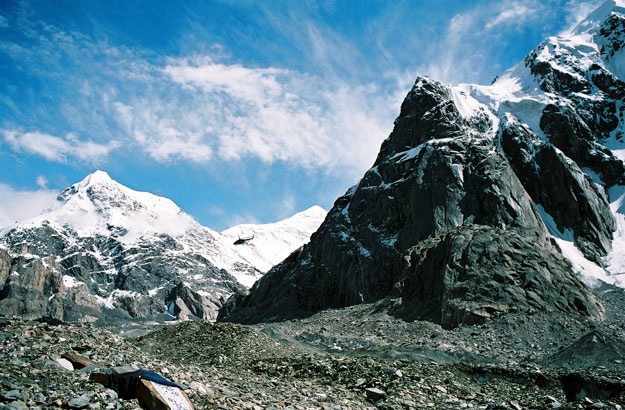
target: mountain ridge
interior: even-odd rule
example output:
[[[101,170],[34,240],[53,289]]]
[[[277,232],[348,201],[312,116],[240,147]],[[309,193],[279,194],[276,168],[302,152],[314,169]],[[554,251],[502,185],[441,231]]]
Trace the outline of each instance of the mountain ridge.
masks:
[[[169,199],[131,189],[116,182],[105,171],[96,171],[60,193],[55,204],[41,214],[3,229],[0,235],[0,246],[8,250],[2,255],[7,264],[0,273],[0,304],[8,314],[49,316],[66,320],[118,320],[131,320],[167,314],[178,317],[195,316],[205,319],[214,319],[218,308],[231,293],[252,284],[276,258],[275,254],[287,256],[289,252],[302,245],[310,234],[315,221],[323,217],[323,209],[317,208],[300,213],[299,219],[309,219],[309,224],[300,229],[289,221],[275,227],[292,227],[273,234],[284,239],[264,248],[260,247],[251,263],[240,249],[250,245],[234,246],[230,237],[202,226]],[[262,229],[272,232],[271,227]]]
[[[401,106],[393,131],[383,143],[376,161],[360,182],[335,202],[326,219],[308,245],[269,272],[246,294],[234,295],[220,313],[219,319],[246,323],[279,320],[391,297],[402,301],[395,314],[412,319],[425,318],[449,327],[480,322],[511,311],[545,310],[602,319],[605,312],[592,293],[581,281],[603,280],[624,286],[611,260],[622,261],[623,249],[611,245],[622,241],[624,215],[617,212],[609,193],[623,184],[625,171],[622,159],[625,85],[611,69],[611,61],[621,59],[620,43],[625,41],[625,17],[621,2],[609,2],[567,35],[548,38],[531,51],[524,60],[487,86],[463,84],[453,87],[425,77],[418,77]]]

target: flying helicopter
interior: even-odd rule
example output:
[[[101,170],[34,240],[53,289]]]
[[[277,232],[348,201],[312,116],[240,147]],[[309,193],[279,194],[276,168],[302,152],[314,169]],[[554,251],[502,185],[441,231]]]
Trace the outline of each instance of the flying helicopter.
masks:
[[[244,237],[239,236],[237,240],[235,240],[233,244],[236,245],[241,245],[253,239],[254,237],[253,233],[252,235],[251,235]]]

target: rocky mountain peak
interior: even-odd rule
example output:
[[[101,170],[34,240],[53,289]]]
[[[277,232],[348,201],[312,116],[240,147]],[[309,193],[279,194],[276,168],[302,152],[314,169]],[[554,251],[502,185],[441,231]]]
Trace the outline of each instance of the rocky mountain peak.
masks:
[[[0,305],[4,314],[31,317],[49,316],[57,319],[90,321],[98,319],[104,322],[149,317],[183,317],[194,316],[204,319],[214,319],[219,307],[230,294],[252,284],[263,273],[305,242],[321,221],[325,210],[314,208],[276,226],[257,225],[258,236],[252,243],[256,253],[249,255],[250,244],[240,247],[235,246],[232,238],[201,225],[169,199],[131,189],[113,180],[106,172],[97,171],[63,191],[56,202],[42,214],[20,222],[0,235],[0,276]]]
[[[219,315],[225,320],[255,322],[307,315],[322,309],[395,298],[401,301],[394,314],[413,319],[426,318],[447,327],[482,322],[506,312],[539,310],[586,316],[600,321],[605,313],[593,294],[579,279],[591,275],[615,282],[619,272],[606,270],[606,260],[615,260],[613,242],[619,242],[625,216],[611,209],[609,191],[625,184],[623,126],[625,89],[619,66],[623,3],[608,2],[571,32],[544,40],[518,65],[505,73],[489,86],[462,84],[454,87],[420,76],[403,102],[392,133],[384,142],[373,166],[354,187],[336,201],[327,218],[308,245],[269,272],[247,294],[233,297]]]

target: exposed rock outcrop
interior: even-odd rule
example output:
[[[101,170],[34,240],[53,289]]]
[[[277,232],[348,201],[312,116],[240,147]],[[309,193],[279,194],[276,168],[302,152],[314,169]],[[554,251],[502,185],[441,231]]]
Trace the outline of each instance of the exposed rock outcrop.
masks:
[[[224,320],[256,322],[306,315],[319,309],[347,306],[390,296],[402,299],[397,314],[407,318],[427,318],[450,328],[462,323],[479,323],[506,311],[554,311],[601,319],[604,311],[590,291],[579,282],[580,264],[573,266],[564,258],[562,248],[568,256],[598,271],[613,254],[612,244],[625,216],[610,207],[609,189],[625,184],[625,166],[622,159],[625,134],[625,84],[622,80],[625,37],[625,8],[621,2],[607,2],[566,35],[548,38],[527,55],[524,61],[501,75],[490,87],[465,84],[452,87],[420,77],[404,101],[392,133],[382,146],[376,162],[357,185],[340,198],[309,245],[272,270],[248,293],[232,297],[219,316]]]
[[[182,319],[187,319],[193,317],[206,320],[214,319],[217,315],[221,303],[215,303],[205,296],[195,291],[185,284],[181,282],[172,289],[165,300],[170,314]]]
[[[105,322],[151,317],[167,312],[166,299],[174,287],[185,277],[184,273],[195,277],[194,285],[215,297],[197,299],[204,305],[196,312],[205,312],[198,317],[215,319],[219,301],[243,287],[225,271],[217,268],[200,255],[184,251],[174,238],[166,236],[141,242],[136,246],[124,246],[113,237],[97,237],[76,238],[70,243],[66,234],[57,232],[49,226],[38,228],[9,232],[4,239],[13,249],[28,252],[28,257],[18,253],[13,258],[3,251],[10,264],[9,272],[1,275],[0,307],[4,315],[32,318],[45,316],[66,321],[94,321],[98,319]]]
[[[599,187],[573,162],[554,146],[540,139],[536,134],[513,118],[506,118],[501,131],[500,143],[515,172],[519,177],[524,188],[536,204],[540,205],[557,224],[557,229],[563,233],[567,230],[575,234],[575,243],[586,257],[600,264],[601,259],[611,248],[612,232],[616,229],[615,220],[610,210],[608,200],[603,189]]]
[[[402,297],[401,316],[430,319],[448,327],[464,323],[479,323],[494,314],[514,309],[544,309],[602,317],[602,309],[589,290],[580,283],[549,238],[537,208],[496,141],[495,120],[483,110],[476,110],[471,117],[464,117],[458,109],[450,88],[426,78],[419,78],[405,100],[394,130],[384,144],[373,168],[368,171],[358,185],[337,201],[325,222],[306,247],[273,270],[255,285],[250,294],[232,299],[221,318],[244,322],[285,318],[331,307],[340,307],[379,299],[392,295]]]

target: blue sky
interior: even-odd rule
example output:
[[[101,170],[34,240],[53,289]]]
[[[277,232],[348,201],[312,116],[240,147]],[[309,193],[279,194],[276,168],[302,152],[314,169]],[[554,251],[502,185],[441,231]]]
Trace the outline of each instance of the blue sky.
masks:
[[[402,100],[419,74],[450,83],[490,83],[495,76],[516,63],[545,37],[559,33],[600,5],[602,1],[562,0],[454,1],[284,0],[250,1],[89,0],[0,1],[0,226],[39,212],[44,203],[66,187],[99,168],[124,185],[170,198],[204,225],[220,231],[237,223],[273,222],[317,204],[327,208],[371,167],[382,141],[389,135]]]

